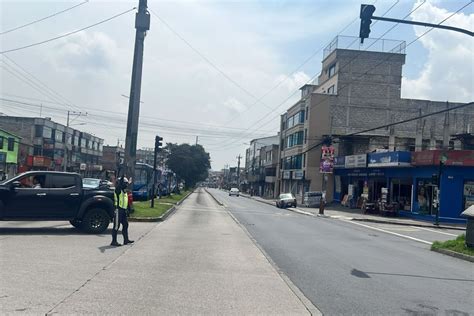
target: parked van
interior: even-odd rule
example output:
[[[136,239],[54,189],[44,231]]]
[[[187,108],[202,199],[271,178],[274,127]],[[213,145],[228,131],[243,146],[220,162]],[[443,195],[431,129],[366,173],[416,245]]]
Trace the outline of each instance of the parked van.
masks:
[[[307,192],[305,194],[304,192],[303,203],[306,207],[312,207],[319,206],[321,199],[323,196],[323,192],[321,191],[315,191],[311,192]]]

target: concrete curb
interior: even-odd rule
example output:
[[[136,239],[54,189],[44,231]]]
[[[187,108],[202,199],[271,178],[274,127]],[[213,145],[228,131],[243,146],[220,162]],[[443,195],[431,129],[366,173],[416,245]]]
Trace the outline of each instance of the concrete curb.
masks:
[[[220,201],[211,193],[205,188],[204,187],[205,192],[209,194],[214,200],[215,202],[221,206],[224,206],[224,204]]]
[[[431,249],[431,251],[437,252],[442,254],[454,257],[459,259],[464,260],[471,262],[474,262],[474,256],[472,256],[456,252],[446,249]]]
[[[194,191],[194,190],[190,192],[173,206],[160,216],[158,217],[143,217],[137,218],[131,217],[127,220],[130,222],[159,222],[163,221],[177,210],[177,206],[181,205],[183,201],[187,199]]]
[[[443,229],[460,230],[465,231],[465,228],[460,227],[438,226],[426,224],[416,223],[409,223],[395,222],[384,220],[373,219],[357,218],[352,218],[351,220],[355,221],[370,222],[376,223],[389,224],[407,226],[411,226],[428,228],[437,229]]]

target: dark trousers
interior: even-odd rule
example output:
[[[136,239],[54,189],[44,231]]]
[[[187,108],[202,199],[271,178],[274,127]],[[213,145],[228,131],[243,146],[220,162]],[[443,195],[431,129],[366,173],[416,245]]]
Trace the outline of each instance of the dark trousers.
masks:
[[[112,240],[113,242],[117,242],[117,234],[121,223],[122,227],[122,234],[124,238],[124,242],[128,241],[129,240],[128,235],[128,227],[129,225],[127,217],[127,211],[124,209],[119,208],[115,210],[114,214],[113,223],[112,236]]]

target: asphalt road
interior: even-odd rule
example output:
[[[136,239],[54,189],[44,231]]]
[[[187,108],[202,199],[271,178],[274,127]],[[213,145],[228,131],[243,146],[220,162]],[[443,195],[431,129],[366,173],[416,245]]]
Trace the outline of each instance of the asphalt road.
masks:
[[[80,233],[64,222],[0,222],[0,314],[57,314],[76,315],[80,314],[109,315],[246,315],[250,314],[269,315],[309,315],[309,305],[305,305],[287,282],[278,272],[237,222],[204,191],[199,190],[194,193],[178,208],[177,212],[161,223],[130,223],[130,235],[136,242],[131,246],[112,248],[108,246],[111,240],[110,235],[87,235]]]
[[[472,263],[429,251],[429,243],[435,240],[452,239],[459,231],[440,231],[393,225],[361,223],[338,219],[308,216],[281,209],[242,197],[229,197],[226,192],[210,189],[209,191],[240,221],[273,261],[324,315],[474,315],[474,267]]]

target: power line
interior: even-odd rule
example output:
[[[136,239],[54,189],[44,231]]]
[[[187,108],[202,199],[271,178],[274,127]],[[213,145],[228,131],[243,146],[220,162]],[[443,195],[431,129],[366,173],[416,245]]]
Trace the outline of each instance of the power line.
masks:
[[[274,111],[278,109],[283,105],[296,94],[299,90],[300,89],[296,90],[274,108]],[[251,129],[255,131],[264,126],[269,124],[269,123],[273,122],[272,120],[280,115],[281,114],[277,114],[277,116],[270,116],[271,120],[267,121],[268,122],[261,125],[260,125],[256,128],[250,128],[252,127],[247,128],[247,131]],[[399,0],[396,0],[392,6],[385,11],[382,16],[384,16],[394,8],[399,2]],[[269,118],[269,116],[273,111],[268,113],[267,113],[254,123],[255,124],[259,123],[267,118]],[[309,84],[313,82],[319,74],[315,74],[306,84]],[[369,48],[382,38],[383,37],[380,37],[365,50]],[[410,12],[407,16],[409,15],[419,8],[422,5],[419,5],[416,9]],[[362,52],[361,51],[358,55],[353,58],[354,61],[358,56],[362,54]],[[237,141],[235,141],[232,143],[225,146],[228,147],[233,146],[231,145]],[[242,139],[249,136],[247,136],[244,132]],[[345,66],[349,64],[348,62]],[[348,45],[352,45],[352,43]]]
[[[93,27],[102,24],[119,17],[136,9],[136,7],[135,7],[131,9],[130,9],[106,19],[85,27],[77,30],[66,33],[62,35],[39,42],[34,43],[24,46],[6,50],[0,52],[0,54],[3,54],[28,48],[44,44],[53,41],[72,35]]]
[[[87,0],[83,2],[63,10],[50,15],[33,21],[19,26],[13,28],[5,31],[0,32],[0,35],[3,35],[14,31],[20,29],[37,23],[53,17],[61,14],[71,10],[75,8],[83,5],[89,2]]]

